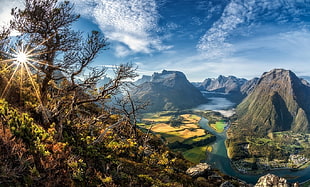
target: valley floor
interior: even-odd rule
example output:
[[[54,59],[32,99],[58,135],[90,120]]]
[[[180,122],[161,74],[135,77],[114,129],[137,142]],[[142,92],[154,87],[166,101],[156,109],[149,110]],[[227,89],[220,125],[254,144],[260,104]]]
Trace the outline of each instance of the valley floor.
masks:
[[[144,114],[139,125],[143,129],[150,131],[156,134],[166,141],[168,145],[172,150],[181,152],[186,159],[194,163],[198,163],[201,161],[206,159],[206,151],[211,151],[212,147],[206,145],[215,140],[215,136],[203,129],[198,124],[201,118],[197,115],[192,114],[184,112],[166,111],[165,112],[151,113]]]

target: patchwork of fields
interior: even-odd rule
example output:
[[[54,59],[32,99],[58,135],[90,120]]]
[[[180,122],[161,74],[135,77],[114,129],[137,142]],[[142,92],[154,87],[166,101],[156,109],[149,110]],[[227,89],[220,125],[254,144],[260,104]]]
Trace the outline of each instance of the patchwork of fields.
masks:
[[[207,144],[215,140],[215,136],[206,131],[198,125],[201,117],[193,114],[180,114],[176,112],[160,112],[158,113],[150,113],[144,114],[140,124],[139,125],[141,128],[148,129],[157,134],[167,141],[170,148],[176,151],[181,151],[184,157],[189,160],[195,163],[198,163],[206,158],[206,151],[211,149],[211,147],[208,147]]]

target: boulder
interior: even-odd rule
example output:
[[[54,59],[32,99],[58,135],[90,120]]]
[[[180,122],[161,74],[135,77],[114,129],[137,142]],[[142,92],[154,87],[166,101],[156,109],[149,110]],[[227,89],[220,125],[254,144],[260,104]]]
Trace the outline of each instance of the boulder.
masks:
[[[298,183],[294,183],[293,185],[290,185],[285,178],[282,178],[277,176],[273,174],[267,174],[267,175],[260,177],[258,181],[254,187],[288,187],[292,186],[297,187],[299,186]]]
[[[202,176],[208,173],[208,171],[212,170],[211,169],[211,166],[209,164],[205,163],[200,163],[195,166],[187,169],[186,173],[191,176],[196,178],[197,177]]]

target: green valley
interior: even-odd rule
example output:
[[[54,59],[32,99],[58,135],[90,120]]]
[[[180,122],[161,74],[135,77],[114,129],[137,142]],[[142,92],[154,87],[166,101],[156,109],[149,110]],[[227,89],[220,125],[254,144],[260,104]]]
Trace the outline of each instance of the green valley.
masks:
[[[201,160],[205,160],[206,156],[206,151],[212,149],[211,147],[207,147],[207,144],[212,142],[215,140],[215,136],[203,129],[204,128],[199,127],[198,123],[202,117],[193,114],[187,113],[183,113],[172,111],[164,111],[166,112],[151,113],[147,113],[143,115],[142,119],[140,124],[138,124],[140,127],[148,131],[148,130],[155,133],[163,139],[168,142],[168,146],[175,151],[180,151],[186,159],[195,163],[199,163]]]

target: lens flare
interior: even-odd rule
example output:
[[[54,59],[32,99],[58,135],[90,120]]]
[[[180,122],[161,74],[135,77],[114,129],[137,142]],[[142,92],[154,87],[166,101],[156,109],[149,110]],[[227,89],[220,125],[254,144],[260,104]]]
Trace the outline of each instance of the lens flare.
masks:
[[[19,76],[20,82],[20,89],[23,85],[23,81],[24,82],[29,80],[34,90],[34,92],[39,102],[41,103],[39,87],[36,82],[33,78],[33,73],[40,72],[37,65],[46,66],[51,66],[50,64],[39,58],[43,54],[51,53],[46,51],[39,50],[45,42],[46,42],[50,39],[55,36],[55,34],[44,40],[42,42],[34,47],[30,47],[31,44],[24,45],[24,41],[16,43],[12,48],[10,48],[9,52],[1,51],[0,52],[4,54],[4,60],[0,61],[0,63],[6,63],[4,70],[13,69],[12,74],[6,86],[2,92],[1,98],[5,97],[12,81]]]
[[[19,52],[16,56],[16,61],[22,63],[26,63],[28,61],[28,57],[26,53],[22,52]]]

